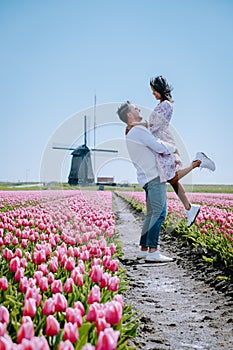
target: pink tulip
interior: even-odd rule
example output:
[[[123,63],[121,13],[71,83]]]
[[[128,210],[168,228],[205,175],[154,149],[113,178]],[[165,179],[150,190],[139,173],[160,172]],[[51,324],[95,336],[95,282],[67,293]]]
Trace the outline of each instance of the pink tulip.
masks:
[[[6,260],[10,261],[13,257],[14,255],[12,251],[7,248],[5,248],[4,251],[3,256]]]
[[[124,305],[123,296],[121,294],[117,294],[115,295],[114,296],[114,300],[120,303],[123,309]]]
[[[47,298],[49,299],[46,299],[42,308],[42,313],[47,316],[52,315],[55,313],[55,307],[54,300],[51,298]]]
[[[61,293],[62,291],[62,284],[61,280],[54,280],[51,285],[51,290],[53,294],[57,293]]]
[[[75,266],[75,261],[73,257],[69,257],[66,261],[64,265],[65,270],[70,271],[74,270]]]
[[[81,316],[84,316],[85,312],[85,310],[83,304],[79,301],[75,302],[74,303],[74,308],[80,309],[79,310],[81,314]]]
[[[113,292],[117,291],[119,286],[119,278],[116,276],[112,276],[114,277],[110,277],[108,286],[108,290],[109,290]]]
[[[19,289],[22,293],[26,293],[26,292],[28,288],[28,281],[27,277],[23,277],[20,281]]]
[[[34,326],[32,321],[28,319],[26,322],[22,323],[20,327],[17,335],[17,339],[18,343],[21,343],[23,339],[29,339],[29,340],[33,338],[34,336]]]
[[[58,322],[54,317],[55,316],[49,315],[46,319],[46,327],[45,332],[47,336],[56,336],[58,333],[60,329],[60,326]]]
[[[24,270],[25,272],[24,268],[21,268],[21,267],[17,269],[14,276],[14,280],[18,282],[20,281],[20,279],[24,277]]]
[[[104,312],[102,312],[102,306],[101,304],[94,302],[96,303],[91,304],[88,311],[86,318],[87,321],[89,322],[93,322],[94,320],[94,323],[97,319],[101,314],[101,312],[103,317],[104,316]]]
[[[75,284],[75,285],[82,286],[83,286],[83,276],[79,270],[79,268],[76,268],[72,271],[71,275],[71,279],[72,278]]]
[[[0,288],[2,291],[6,291],[8,288],[8,281],[6,277],[2,277],[1,279],[0,277]]]
[[[97,333],[100,334],[100,332],[105,330],[105,328],[107,328],[111,327],[111,324],[108,323],[104,317],[100,318],[97,318],[95,322],[96,327],[97,329]]]
[[[32,287],[27,289],[27,291],[25,297],[26,299],[33,298],[36,302],[36,306],[39,306],[41,302],[42,297],[40,293],[40,289],[35,287],[35,286]],[[29,278],[29,282],[30,284],[30,280]]]
[[[53,298],[55,306],[55,311],[58,312],[65,312],[67,308],[67,300],[64,295],[60,293],[57,293],[53,295]]]
[[[0,306],[0,322],[8,324],[9,322],[10,315],[9,314],[8,309],[4,306]]]
[[[96,344],[95,350],[116,350],[117,346],[118,336],[119,338],[120,333],[119,331],[115,331],[111,328],[106,328],[104,331],[100,332],[98,339],[97,346]]]
[[[108,269],[113,272],[119,271],[118,270],[118,262],[119,264],[118,260],[111,260],[109,264]]]
[[[41,292],[44,292],[48,290],[48,279],[46,277],[42,277],[39,282],[39,287]]]
[[[35,315],[37,310],[36,306],[36,302],[35,299],[31,298],[27,299],[25,299],[24,303],[23,316],[29,316],[33,318]]]
[[[78,327],[81,327],[82,323],[82,318],[81,311],[77,308],[70,308],[70,307],[66,309],[66,319],[67,321],[72,323],[76,323]]]
[[[68,278],[65,283],[64,286],[64,292],[67,293],[72,293],[73,289],[73,286],[74,282],[72,278]]]
[[[51,283],[55,280],[54,275],[52,272],[49,272],[48,277],[48,283],[51,284],[53,284]]]
[[[122,316],[122,306],[119,302],[115,301],[112,301],[105,304],[105,317],[107,322],[113,325],[116,325],[120,323]]]
[[[103,274],[103,272],[102,267],[101,267],[98,265],[93,265],[92,267],[89,275],[92,281],[92,282],[97,283],[101,281]]]
[[[58,270],[58,261],[57,257],[54,257],[50,260],[49,265],[50,271],[54,273]]]
[[[71,340],[65,340],[64,342],[62,341],[59,343],[58,350],[74,350],[74,348],[71,342],[69,341]]]
[[[88,304],[91,304],[95,302],[99,303],[100,301],[101,296],[100,291],[100,289],[96,284],[92,289],[88,297]]]
[[[107,273],[103,273],[102,278],[99,285],[101,287],[99,288],[104,288],[108,286],[109,280],[109,279],[111,276]]]
[[[7,326],[7,324],[5,323],[0,322],[0,337],[4,336],[6,332]],[[1,350],[1,345],[0,348]]]
[[[13,345],[11,339],[5,335],[6,336],[0,336],[0,349],[3,350],[11,350]]]
[[[33,276],[36,281],[36,284],[39,285],[39,282],[42,277],[43,277],[43,275],[42,271],[35,271],[34,274],[34,276]]]
[[[83,346],[81,350],[95,350],[95,346],[92,346],[92,345],[88,343],[84,346]]]
[[[68,322],[69,323],[65,323],[64,328],[63,339],[66,340],[70,340],[71,343],[73,343],[77,342],[79,333],[78,332],[78,328],[77,324]]]

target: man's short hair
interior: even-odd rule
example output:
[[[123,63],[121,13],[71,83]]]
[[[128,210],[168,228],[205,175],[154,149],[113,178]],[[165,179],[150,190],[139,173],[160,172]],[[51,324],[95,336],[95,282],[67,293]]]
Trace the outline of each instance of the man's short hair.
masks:
[[[127,124],[128,122],[128,117],[127,115],[130,111],[130,103],[131,105],[130,101],[126,101],[128,102],[121,104],[117,111],[117,113],[119,117],[123,122]]]

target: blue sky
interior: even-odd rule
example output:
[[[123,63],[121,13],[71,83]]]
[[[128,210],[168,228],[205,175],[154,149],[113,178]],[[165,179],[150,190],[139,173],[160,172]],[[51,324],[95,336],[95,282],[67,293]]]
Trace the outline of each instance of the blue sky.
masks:
[[[40,181],[41,159],[51,137],[61,125],[77,112],[84,111],[93,106],[95,93],[98,105],[121,102],[128,99],[139,105],[151,110],[156,104],[149,87],[149,78],[162,73],[173,86],[174,110],[172,125],[179,134],[191,159],[197,151],[203,151],[216,160],[217,172],[199,171],[193,175],[193,183],[233,184],[233,164],[232,160],[233,138],[232,86],[233,78],[233,0],[144,0],[117,0],[91,0],[0,0],[0,41],[1,45],[0,66],[0,110],[1,126],[0,149],[0,181]],[[127,175],[123,173],[123,178],[131,179],[132,168]],[[64,170],[64,182],[67,175]]]

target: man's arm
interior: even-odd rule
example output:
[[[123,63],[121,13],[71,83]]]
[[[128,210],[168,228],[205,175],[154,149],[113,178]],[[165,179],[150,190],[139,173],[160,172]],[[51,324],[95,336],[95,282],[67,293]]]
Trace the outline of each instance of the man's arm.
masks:
[[[149,131],[149,130],[144,127],[140,126],[136,126],[131,129],[131,135],[133,140],[141,143],[152,150],[152,151],[163,154],[171,154],[175,152],[176,151],[176,147],[166,142],[164,142],[155,138]]]

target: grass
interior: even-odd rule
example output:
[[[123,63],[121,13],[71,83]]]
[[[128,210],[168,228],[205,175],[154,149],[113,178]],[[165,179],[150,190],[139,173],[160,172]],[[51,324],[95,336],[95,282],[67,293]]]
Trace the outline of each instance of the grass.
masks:
[[[48,184],[26,183],[16,183],[0,182],[0,190],[27,190],[31,191],[36,190],[95,190],[93,191],[99,190],[99,186],[95,185],[83,186],[84,185],[71,186],[67,183],[52,182]],[[183,185],[187,193],[188,192],[213,193],[233,193],[233,185],[218,184],[214,185],[204,184],[185,184]],[[132,184],[134,185],[124,187],[122,186],[110,186],[104,185],[104,190],[111,191],[134,191],[132,192],[140,191],[144,190],[136,184]],[[167,189],[168,193],[173,191],[172,187],[168,184]]]

